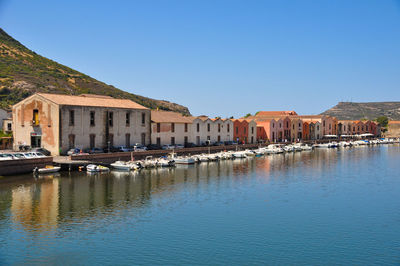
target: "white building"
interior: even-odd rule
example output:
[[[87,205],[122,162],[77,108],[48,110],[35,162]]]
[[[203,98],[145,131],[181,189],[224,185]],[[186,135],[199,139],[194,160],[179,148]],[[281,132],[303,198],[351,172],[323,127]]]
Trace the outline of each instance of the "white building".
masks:
[[[248,126],[248,135],[247,142],[251,144],[252,144],[256,143],[257,137],[257,123],[253,120],[248,120],[247,118]]]
[[[173,112],[161,111],[151,111],[151,143],[160,146],[168,144],[173,145],[180,144],[184,145],[187,143],[193,142],[192,131],[192,118],[186,117],[178,113]]]

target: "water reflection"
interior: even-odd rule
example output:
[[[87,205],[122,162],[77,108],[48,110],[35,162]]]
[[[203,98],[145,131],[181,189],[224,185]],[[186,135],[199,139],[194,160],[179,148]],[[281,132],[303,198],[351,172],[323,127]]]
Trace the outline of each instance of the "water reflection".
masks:
[[[141,209],[152,204],[152,198],[167,196],[183,189],[196,191],[200,188],[206,188],[212,184],[217,187],[226,186],[240,186],[241,182],[247,179],[256,178],[266,182],[279,179],[283,176],[290,176],[288,182],[292,182],[300,175],[311,179],[320,178],[324,173],[334,170],[338,162],[345,164],[351,160],[351,164],[367,156],[380,156],[388,149],[375,147],[369,148],[359,148],[336,150],[318,150],[311,152],[272,155],[264,157],[205,163],[195,166],[178,166],[172,169],[165,168],[146,170],[139,172],[115,172],[91,175],[82,172],[72,173],[63,173],[57,176],[46,176],[35,179],[29,175],[20,177],[18,181],[14,182],[9,178],[0,181],[0,221],[9,221],[29,231],[49,231],[54,230],[61,224],[89,217],[104,216],[109,215],[122,209],[130,208]],[[390,151],[398,153],[398,147]]]

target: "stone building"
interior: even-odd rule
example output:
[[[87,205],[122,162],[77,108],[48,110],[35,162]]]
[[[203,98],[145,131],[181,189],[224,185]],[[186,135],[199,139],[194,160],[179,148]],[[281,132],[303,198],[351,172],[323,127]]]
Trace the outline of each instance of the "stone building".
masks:
[[[107,148],[114,146],[130,146],[135,143],[140,143],[145,145],[150,143],[150,110],[130,100],[124,99],[117,99],[107,96],[103,96],[86,94],[78,96],[62,95],[56,94],[36,93],[13,106],[14,149],[23,144],[35,147],[43,147],[51,151],[53,155],[64,154],[71,148],[79,148],[83,149],[96,147]]]

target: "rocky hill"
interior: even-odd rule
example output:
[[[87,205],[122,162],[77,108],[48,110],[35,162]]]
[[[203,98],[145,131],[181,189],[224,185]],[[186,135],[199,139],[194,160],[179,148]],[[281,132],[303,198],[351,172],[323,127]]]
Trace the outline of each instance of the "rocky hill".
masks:
[[[342,120],[375,119],[380,116],[387,116],[391,120],[400,120],[400,102],[368,102],[364,103],[346,102],[340,102],[335,106],[321,114],[326,115],[334,116]]]
[[[132,100],[149,108],[154,109],[158,108],[164,110],[179,112],[185,115],[191,115],[187,107],[166,101],[153,99],[129,93],[106,84],[77,71],[41,56],[30,50],[13,38],[0,28],[0,108],[10,109],[10,106],[36,92],[43,92],[76,95],[88,93],[111,96],[115,98],[123,98]]]

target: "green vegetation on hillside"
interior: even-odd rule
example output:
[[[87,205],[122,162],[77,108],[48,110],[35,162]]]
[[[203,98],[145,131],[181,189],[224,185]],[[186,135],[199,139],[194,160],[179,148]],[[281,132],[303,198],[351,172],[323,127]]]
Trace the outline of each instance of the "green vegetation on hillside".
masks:
[[[369,102],[365,103],[345,102],[339,102],[336,106],[322,113],[324,115],[328,115],[336,117],[340,120],[360,120],[364,119],[373,120],[379,117],[384,116],[391,120],[400,120],[400,102]]]
[[[41,56],[30,50],[14,39],[0,28],[0,108],[10,109],[10,106],[31,95],[37,92],[43,92],[65,94],[76,95],[88,93],[111,96],[115,98],[122,98],[132,100],[149,108],[179,112],[185,115],[190,115],[189,109],[183,106],[166,101],[156,100],[126,92],[96,80],[84,74],[46,58]]]

